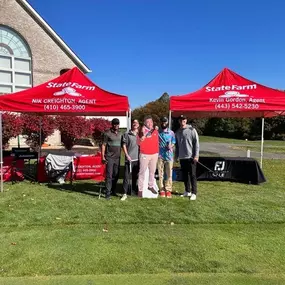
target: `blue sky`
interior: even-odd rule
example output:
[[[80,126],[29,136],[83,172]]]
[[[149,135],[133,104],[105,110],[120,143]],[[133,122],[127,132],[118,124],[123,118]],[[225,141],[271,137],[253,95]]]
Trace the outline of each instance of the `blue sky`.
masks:
[[[76,1],[65,0],[29,0],[29,2],[75,52],[92,70],[90,76],[93,81],[102,88],[120,94],[127,95],[133,108],[154,100],[161,96],[163,92],[167,92],[171,95],[185,94],[196,90],[203,86],[225,67],[229,68],[250,79],[274,88],[285,89],[285,1],[269,0],[241,0],[237,1],[223,0],[87,0]]]

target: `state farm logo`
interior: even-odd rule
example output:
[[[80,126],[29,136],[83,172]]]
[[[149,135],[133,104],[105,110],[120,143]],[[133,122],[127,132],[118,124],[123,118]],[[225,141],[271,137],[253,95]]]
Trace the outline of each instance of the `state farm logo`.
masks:
[[[212,92],[227,91],[240,91],[249,90],[253,90],[257,89],[257,85],[256,84],[246,85],[238,85],[232,84],[234,85],[230,85],[214,86],[215,87],[207,86],[205,88],[207,93],[208,92]]]
[[[60,83],[50,82],[47,84],[47,88],[62,88],[62,90],[56,92],[52,95],[57,96],[69,95],[71,96],[78,97],[83,96],[78,90],[94,91],[95,90],[95,86],[90,86],[82,85],[76,82],[64,82]]]
[[[80,93],[76,92],[76,90],[75,89],[70,87],[65,87],[67,88],[64,88],[60,91],[54,93],[53,95],[56,96],[62,96],[66,94],[67,95],[78,97],[83,96]]]
[[[238,98],[242,98],[249,97],[249,95],[245,94],[240,94],[240,92],[236,91],[228,91],[226,92],[225,93],[225,94],[218,96],[221,98],[231,98],[233,97]]]
[[[234,85],[225,85],[210,87],[212,86],[206,86],[205,89],[206,92],[210,92],[211,94],[209,97],[209,102],[213,103],[217,103],[221,105],[216,105],[216,109],[229,109],[233,108],[242,109],[251,109],[253,108],[258,109],[259,106],[253,105],[255,106],[247,105],[222,105],[219,103],[255,103],[253,104],[260,103],[265,103],[265,98],[255,98],[255,92],[251,92],[257,89],[257,84],[245,85],[238,85],[232,84]],[[218,91],[221,95],[218,94],[214,95]],[[252,95],[247,94],[248,92]]]

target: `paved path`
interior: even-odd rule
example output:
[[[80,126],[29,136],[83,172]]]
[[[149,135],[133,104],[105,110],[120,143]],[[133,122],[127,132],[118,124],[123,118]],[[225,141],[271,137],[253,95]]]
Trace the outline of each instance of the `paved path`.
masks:
[[[240,147],[245,145],[234,144],[224,143],[219,143],[201,142],[200,145],[200,150],[203,152],[209,152],[216,153],[222,156],[235,157],[246,157],[246,151],[244,150],[234,149],[234,147]],[[284,154],[280,153],[272,153],[264,152],[264,154],[263,158],[268,159],[285,159],[285,152]],[[260,151],[252,151],[251,149],[251,157],[256,158],[260,158]]]

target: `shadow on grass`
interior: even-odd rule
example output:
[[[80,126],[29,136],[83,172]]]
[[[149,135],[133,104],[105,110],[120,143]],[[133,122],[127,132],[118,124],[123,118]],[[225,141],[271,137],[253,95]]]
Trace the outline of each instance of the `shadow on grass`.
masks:
[[[90,180],[91,181],[78,181],[70,183],[63,184],[61,185],[57,183],[53,183],[47,184],[47,187],[53,189],[60,191],[71,192],[75,192],[92,196],[93,197],[98,197],[105,198],[105,190],[106,192],[105,186],[105,182],[98,182]],[[123,190],[122,183],[118,181],[116,189],[116,194],[119,196],[123,195]]]
[[[74,179],[71,183],[68,179],[65,184],[60,184],[56,182],[48,183],[45,185],[49,188],[51,188],[60,191],[72,192],[76,192],[88,195],[95,197],[99,197],[100,196],[104,198],[105,198],[105,192],[106,190],[105,185],[105,181],[99,182],[95,180],[79,180],[75,181]],[[119,180],[117,184],[116,189],[116,193],[119,196],[123,195],[123,186],[121,181],[120,180],[122,180],[124,176],[124,166],[120,165],[119,176]]]

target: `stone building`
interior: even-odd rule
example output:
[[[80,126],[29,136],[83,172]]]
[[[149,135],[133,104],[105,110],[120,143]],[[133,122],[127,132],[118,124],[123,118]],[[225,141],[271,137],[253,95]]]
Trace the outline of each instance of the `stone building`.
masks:
[[[71,49],[49,25],[33,8],[26,0],[0,0],[0,94],[16,92],[22,90],[38,85],[58,76],[62,70],[77,66],[82,72],[87,73],[92,72],[86,65]],[[60,135],[57,130],[54,135],[50,137],[48,143],[53,144],[60,144]],[[16,144],[16,140],[12,140],[11,145]]]

